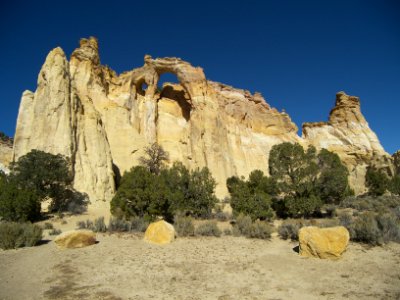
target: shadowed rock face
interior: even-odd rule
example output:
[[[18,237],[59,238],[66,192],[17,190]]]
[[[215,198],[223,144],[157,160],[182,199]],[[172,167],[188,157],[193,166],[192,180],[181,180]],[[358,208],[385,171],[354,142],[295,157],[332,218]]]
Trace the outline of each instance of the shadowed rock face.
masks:
[[[218,183],[217,195],[222,198],[226,193],[225,180],[232,175],[247,176],[253,169],[260,169],[268,174],[268,157],[272,145],[284,142],[298,142],[306,146],[311,143],[319,148],[324,147],[336,152],[343,158],[350,170],[353,184],[363,184],[360,177],[365,164],[372,158],[391,161],[361,114],[358,98],[339,93],[328,123],[304,124],[302,139],[297,134],[297,128],[288,115],[269,106],[261,95],[207,80],[202,69],[177,58],[153,58],[146,54],[142,67],[118,75],[108,67],[101,65],[98,50],[98,44],[95,38],[81,39],[80,47],[73,52],[69,62],[61,48],[56,48],[50,52],[39,74],[37,90],[33,93],[27,90],[22,96],[14,145],[14,160],[35,148],[55,154],[60,153],[71,158],[75,176],[74,185],[79,191],[88,193],[93,204],[98,200],[109,200],[115,192],[114,177],[115,172],[122,174],[138,163],[138,158],[143,155],[144,148],[155,141],[161,144],[170,154],[171,163],[176,160],[182,161],[189,168],[208,166]],[[180,84],[165,83],[161,89],[157,88],[160,75],[166,73],[175,74]],[[357,166],[362,161],[363,167]]]

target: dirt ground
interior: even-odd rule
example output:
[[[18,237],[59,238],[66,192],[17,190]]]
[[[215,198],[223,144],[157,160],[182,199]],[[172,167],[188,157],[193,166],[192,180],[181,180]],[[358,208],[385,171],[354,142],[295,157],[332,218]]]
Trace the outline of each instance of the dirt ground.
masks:
[[[143,241],[141,236],[126,234],[98,234],[97,238],[99,242],[95,245],[79,249],[59,250],[51,240],[39,246],[14,250],[0,251],[0,299],[20,300],[29,299],[221,299],[400,299],[400,244],[389,244],[383,247],[367,248],[359,244],[351,243],[347,251],[340,260],[321,260],[301,257],[293,250],[298,244],[281,240],[276,235],[269,241],[248,239],[240,237],[224,236],[220,238],[179,238],[170,245],[160,246],[149,244]],[[76,219],[71,218],[67,224],[56,223],[55,227],[64,230],[74,228]],[[53,239],[46,234],[45,239]]]

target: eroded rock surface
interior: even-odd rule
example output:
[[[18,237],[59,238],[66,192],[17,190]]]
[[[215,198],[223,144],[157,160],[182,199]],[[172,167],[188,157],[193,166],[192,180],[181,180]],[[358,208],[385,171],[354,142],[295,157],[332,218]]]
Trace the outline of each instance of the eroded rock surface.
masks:
[[[162,245],[171,243],[175,238],[175,234],[176,236],[175,230],[172,224],[169,223],[162,220],[160,220],[149,225],[145,232],[144,239],[146,241],[155,244]]]
[[[321,228],[311,226],[307,227],[304,227],[299,230],[299,255],[306,257],[312,257],[324,259],[335,258],[339,258],[346,249],[348,245],[350,237],[348,230],[342,226],[327,228]]]
[[[325,148],[338,154],[350,171],[350,183],[357,194],[365,192],[365,176],[368,165],[373,165],[380,169],[385,169],[389,176],[393,176],[393,165],[391,157],[385,151],[381,145],[375,133],[370,129],[368,124],[361,112],[360,105],[360,101],[358,97],[346,95],[344,92],[339,92],[336,96],[336,103],[330,114],[328,122],[310,123],[303,124],[303,137],[305,141],[313,145],[318,149]]]
[[[57,236],[54,241],[57,246],[62,249],[75,248],[79,248],[86,247],[92,245],[96,243],[96,235],[93,231],[87,230],[70,230],[72,231],[67,231]]]
[[[89,195],[93,205],[110,200],[115,192],[114,178],[138,163],[145,147],[156,141],[170,154],[171,165],[176,159],[191,169],[207,166],[217,181],[217,195],[221,198],[227,195],[225,183],[227,178],[234,175],[246,176],[255,169],[261,169],[268,175],[268,156],[273,145],[285,142],[299,142],[305,146],[312,144],[319,148],[327,148],[339,154],[349,168],[353,187],[359,192],[364,188],[363,179],[367,163],[372,160],[380,164],[390,164],[392,160],[382,148],[376,136],[369,128],[361,112],[358,98],[339,93],[328,123],[304,124],[302,138],[297,135],[297,127],[285,112],[280,112],[268,105],[262,95],[207,80],[202,69],[177,58],[156,58],[146,55],[142,67],[118,75],[108,67],[101,65],[97,40],[90,38],[81,40],[79,47],[73,52],[69,62],[61,48],[56,48],[50,52],[39,74],[38,87],[35,92],[26,91],[22,96],[15,137],[14,160],[35,148],[55,154],[60,153],[71,159],[74,173],[74,185],[76,189]],[[159,87],[160,76],[165,73],[176,74],[179,84],[165,83]]]

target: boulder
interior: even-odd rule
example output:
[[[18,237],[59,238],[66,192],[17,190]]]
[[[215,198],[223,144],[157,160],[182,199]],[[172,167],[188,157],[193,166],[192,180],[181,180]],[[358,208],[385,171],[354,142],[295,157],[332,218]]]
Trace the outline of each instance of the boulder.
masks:
[[[96,243],[96,235],[93,231],[87,230],[70,230],[72,231],[67,231],[57,236],[54,241],[59,248],[80,248],[92,245]]]
[[[309,227],[304,227],[299,230],[299,246],[300,250],[299,255],[306,257],[314,257],[323,259],[332,258],[337,258],[341,257],[342,253],[346,250],[350,237],[348,230],[342,226],[327,228],[320,228],[311,226]]]
[[[144,240],[148,242],[160,245],[167,244],[171,243],[175,238],[175,230],[173,226],[173,225],[162,220],[150,224],[147,229],[145,233]]]

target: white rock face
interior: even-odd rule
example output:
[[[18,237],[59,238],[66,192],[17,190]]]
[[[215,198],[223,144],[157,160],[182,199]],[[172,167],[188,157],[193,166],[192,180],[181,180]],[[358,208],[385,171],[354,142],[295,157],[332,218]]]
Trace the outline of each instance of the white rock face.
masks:
[[[386,155],[376,136],[369,128],[353,99],[340,101],[331,114],[331,121],[320,126],[305,125],[302,139],[297,134],[297,128],[288,115],[270,107],[258,92],[253,95],[249,92],[207,80],[202,69],[194,67],[178,58],[162,58],[154,59],[146,55],[143,67],[118,75],[109,68],[100,64],[97,39],[81,39],[79,48],[74,51],[69,62],[61,49],[57,48],[50,52],[39,74],[38,87],[35,93],[27,91],[22,96],[15,137],[14,160],[34,149],[63,154],[71,159],[75,176],[74,185],[79,191],[88,193],[92,202],[111,199],[115,192],[114,176],[135,166],[145,147],[156,141],[170,153],[171,162],[179,160],[191,169],[207,166],[217,181],[217,196],[222,197],[227,195],[225,180],[232,175],[246,176],[256,168],[268,173],[268,156],[273,145],[284,142],[298,142],[306,146],[310,143],[320,148],[325,147],[340,154],[351,171],[353,177],[358,178],[363,171],[357,166],[360,155],[365,155],[364,163],[371,155],[378,158]],[[175,73],[180,84],[165,84],[160,92],[156,86],[162,73]],[[360,181],[353,180],[354,185]],[[352,154],[356,148],[357,154]]]

